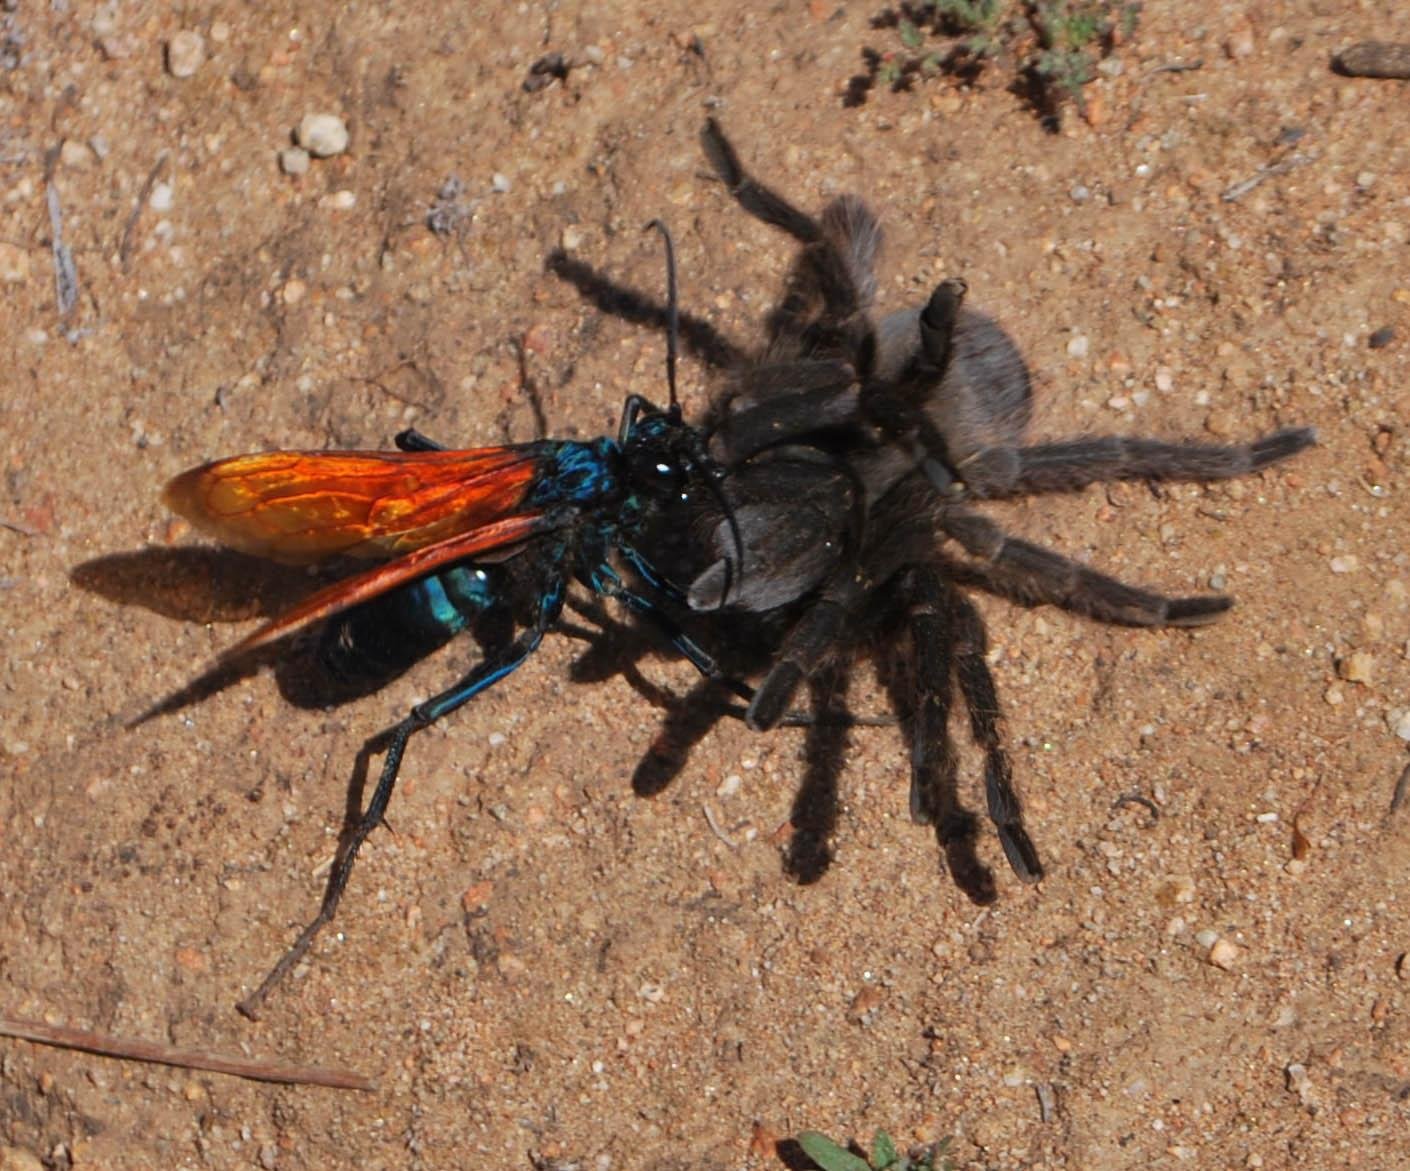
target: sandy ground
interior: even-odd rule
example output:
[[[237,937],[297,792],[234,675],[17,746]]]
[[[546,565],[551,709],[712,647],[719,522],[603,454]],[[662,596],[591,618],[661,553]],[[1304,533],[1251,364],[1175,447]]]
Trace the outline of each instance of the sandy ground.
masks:
[[[2,16],[22,59],[0,77],[0,215],[3,700],[0,756],[0,1012],[192,1047],[352,1068],[376,1079],[375,1094],[274,1086],[0,1040],[0,1166],[698,1169],[783,1166],[770,1141],[808,1128],[865,1139],[879,1126],[910,1142],[950,1135],[963,1168],[1400,1167],[1410,1151],[1410,808],[1390,813],[1410,702],[1405,423],[1410,395],[1410,84],[1336,77],[1328,58],[1353,39],[1410,40],[1410,12],[1382,4],[1251,3],[1242,17],[1155,0],[1092,111],[1049,135],[997,75],[966,91],[941,84],[844,109],[840,96],[873,33],[867,5],[332,5],[40,5]],[[1011,507],[1006,524],[1131,580],[1183,594],[1225,584],[1239,607],[1200,632],[1135,632],[983,598],[1014,761],[1049,877],[1027,889],[1001,868],[998,904],[977,908],[942,873],[932,837],[908,822],[906,754],[894,727],[850,732],[834,865],[820,883],[799,887],[783,870],[779,839],[802,768],[803,733],[718,724],[661,796],[635,797],[629,780],[667,715],[618,673],[585,670],[583,642],[554,637],[518,675],[414,742],[386,832],[367,847],[336,925],[255,1024],[234,1011],[316,905],[358,747],[476,653],[457,643],[378,693],[328,709],[290,702],[276,673],[257,673],[135,731],[124,726],[292,595],[290,579],[254,568],[229,581],[174,550],[197,540],[157,500],[167,477],[209,457],[274,447],[383,447],[408,422],[465,447],[534,436],[515,340],[557,436],[607,433],[629,391],[661,395],[661,336],[601,314],[543,268],[553,247],[648,289],[660,285],[659,248],[639,225],[660,215],[676,230],[686,306],[751,344],[790,254],[784,239],[742,216],[703,172],[696,132],[713,109],[756,170],[809,207],[842,190],[867,194],[890,229],[880,300],[905,305],[956,273],[1022,344],[1038,380],[1037,435],[1098,431],[1247,438],[1280,425],[1316,425],[1321,446],[1285,467],[1229,486],[1095,491]],[[292,179],[276,163],[294,125],[317,109],[346,118],[351,148]],[[45,156],[62,145],[51,175],[80,292],[68,317],[56,313]],[[445,237],[425,227],[426,209],[450,175],[462,179],[466,217]],[[184,26],[205,36],[206,59],[188,79],[167,72],[162,44]],[[525,93],[529,63],[555,49],[575,62],[567,81]],[[638,669],[656,688],[686,694],[690,668],[653,654]],[[693,361],[683,367],[687,411],[700,413],[720,380]],[[858,711],[886,710],[865,673],[851,698]],[[1222,193],[1280,160],[1289,164],[1234,201]]]

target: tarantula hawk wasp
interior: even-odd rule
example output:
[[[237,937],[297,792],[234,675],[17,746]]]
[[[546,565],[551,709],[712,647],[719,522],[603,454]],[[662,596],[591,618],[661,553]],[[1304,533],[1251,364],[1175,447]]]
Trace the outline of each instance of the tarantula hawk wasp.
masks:
[[[522,665],[559,621],[572,580],[616,602],[658,629],[704,676],[720,681],[747,700],[753,690],[721,675],[712,656],[671,618],[660,602],[677,592],[655,567],[647,538],[654,527],[709,498],[732,524],[721,486],[723,470],[705,448],[703,432],[685,422],[676,392],[676,273],[671,236],[659,221],[652,222],[666,243],[670,318],[667,358],[669,405],[662,410],[636,394],[627,398],[617,436],[584,442],[551,440],[459,451],[449,450],[411,429],[396,436],[397,452],[270,452],[223,459],[181,473],[164,488],[167,506],[236,551],[295,563],[342,557],[376,559],[379,564],[318,591],[224,652],[224,663],[325,620],[324,657],[334,667],[351,667],[364,651],[393,658],[400,652],[379,640],[386,610],[369,610],[370,604],[394,605],[399,637],[429,648],[463,630],[489,608],[506,605],[511,584],[528,593],[532,604],[521,634],[487,656],[455,684],[415,707],[377,739],[385,754],[373,797],[340,845],[320,910],[256,991],[238,1006],[249,1016],[306,951],[336,910],[362,842],[382,822],[410,737],[457,709]],[[646,586],[635,590],[614,567],[616,559]]]
[[[1013,872],[1024,882],[1036,882],[1044,871],[1026,828],[999,729],[1001,708],[988,664],[986,628],[963,586],[976,586],[1027,605],[1051,603],[1099,621],[1137,626],[1197,626],[1213,621],[1233,605],[1228,596],[1171,597],[1134,587],[1037,544],[1009,535],[972,505],[981,500],[1074,490],[1110,480],[1213,481],[1257,472],[1314,444],[1312,429],[1281,429],[1243,446],[1090,435],[1040,444],[1026,441],[1033,397],[1027,366],[1013,341],[993,319],[965,304],[964,282],[943,280],[923,307],[873,315],[881,226],[868,206],[852,194],[834,199],[816,219],[749,175],[720,126],[711,118],[701,133],[705,153],[717,176],[743,211],[791,236],[800,246],[759,356],[733,370],[733,387],[708,424],[710,453],[724,466],[728,520],[707,503],[692,514],[693,536],[683,547],[698,563],[675,573],[695,611],[789,612],[790,623],[748,708],[747,721],[758,730],[776,726],[800,684],[869,636],[888,634],[910,644],[911,817],[933,826],[955,881],[978,903],[996,898],[993,876],[974,851],[978,822],[957,797],[957,761],[948,730],[956,686],[968,710],[971,734],[983,753],[987,811]],[[734,356],[739,350],[696,322],[697,349]],[[606,301],[600,286],[560,257],[559,273]]]

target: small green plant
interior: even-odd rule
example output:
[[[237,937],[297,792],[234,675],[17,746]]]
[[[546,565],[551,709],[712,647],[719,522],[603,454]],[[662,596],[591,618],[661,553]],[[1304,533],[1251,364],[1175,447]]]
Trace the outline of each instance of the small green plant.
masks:
[[[1073,2],[1039,3],[1030,10],[1030,18],[1040,46],[1036,54],[1030,55],[1029,65],[1036,75],[1083,109],[1082,88],[1094,78],[1097,61],[1108,54],[1118,32],[1127,36],[1134,27],[1139,5],[1132,3],[1113,4],[1107,0],[1077,0]]]
[[[804,1131],[797,1136],[798,1145],[822,1171],[954,1171],[953,1165],[947,1157],[949,1138],[905,1154],[899,1152],[890,1136],[879,1129],[874,1136],[869,1157],[864,1158],[816,1131]]]
[[[873,19],[875,29],[894,28],[901,44],[895,49],[864,48],[865,73],[851,78],[844,104],[863,105],[870,90],[880,84],[896,92],[912,89],[918,80],[946,74],[969,82],[995,63],[1011,66],[1015,77],[1011,87],[1026,97],[1050,128],[1056,128],[1061,104],[1071,102],[1085,112],[1083,88],[1095,78],[1098,63],[1133,34],[1140,8],[1139,0],[901,0],[897,8],[884,10]]]

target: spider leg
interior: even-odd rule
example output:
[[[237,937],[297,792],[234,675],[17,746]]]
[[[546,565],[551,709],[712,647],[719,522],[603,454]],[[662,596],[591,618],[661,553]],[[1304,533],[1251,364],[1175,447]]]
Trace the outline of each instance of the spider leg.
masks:
[[[708,118],[701,135],[701,142],[707,158],[716,174],[726,186],[733,197],[745,211],[766,223],[779,228],[806,245],[821,239],[821,229],[817,221],[768,187],[758,183],[745,170],[734,148],[715,119]]]
[[[917,824],[932,824],[954,882],[977,904],[990,904],[998,897],[992,872],[979,859],[975,850],[978,828],[976,816],[961,805],[958,794],[957,761],[948,729],[952,703],[956,648],[955,641],[954,589],[931,567],[913,567],[903,580],[902,587],[912,644],[914,707],[911,752],[911,816]]]
[[[898,374],[889,380],[871,380],[862,391],[862,408],[867,416],[893,435],[909,434],[914,461],[942,496],[956,496],[966,488],[956,469],[945,436],[923,409],[927,396],[942,382],[951,361],[954,330],[968,285],[960,279],[949,279],[937,286],[918,318],[919,346],[913,349]]]
[[[978,466],[970,478],[978,494],[990,496],[1073,491],[1095,482],[1139,479],[1206,482],[1252,474],[1316,444],[1315,430],[1307,427],[1279,430],[1243,445],[1217,445],[1188,442],[1168,442],[1138,437],[1093,436],[1016,448],[993,448],[977,456]]]
[[[1137,626],[1197,626],[1213,621],[1231,607],[1234,600],[1224,595],[1171,597],[1133,587],[1041,546],[1008,535],[993,521],[972,510],[951,504],[938,515],[941,528],[972,555],[982,560],[981,576],[992,574],[1000,582],[1000,590],[1030,602],[1047,602],[1109,623]]]
[[[790,700],[800,684],[815,673],[844,631],[853,605],[864,595],[855,566],[845,566],[824,588],[822,594],[794,625],[785,637],[777,659],[756,691],[746,714],[746,723],[757,732],[774,728],[786,714]]]
[[[973,604],[958,590],[947,586],[955,624],[957,680],[970,714],[973,739],[985,753],[985,787],[989,818],[995,826],[1009,864],[1020,880],[1031,884],[1043,878],[1043,867],[1023,824],[1021,804],[1013,786],[1011,768],[999,735],[1000,706],[993,678],[986,663],[987,639],[982,619]]]
[[[804,245],[790,272],[783,300],[769,317],[770,351],[776,355],[816,354],[831,351],[847,357],[869,353],[875,344],[872,330],[864,315],[875,297],[875,264],[882,237],[879,221],[865,204],[854,196],[843,196],[831,202],[816,220],[749,175],[717,121],[708,119],[701,137],[707,160],[741,208],[754,217],[785,232]]]
[[[821,718],[830,712],[837,712],[832,696],[844,692],[850,672],[839,662],[824,669],[810,679],[812,709],[817,718],[809,727],[806,739],[804,776],[796,794],[790,815],[793,831],[785,852],[785,870],[804,885],[820,879],[830,866],[832,859],[830,840],[836,828],[838,809],[838,782],[846,759],[848,722]]]

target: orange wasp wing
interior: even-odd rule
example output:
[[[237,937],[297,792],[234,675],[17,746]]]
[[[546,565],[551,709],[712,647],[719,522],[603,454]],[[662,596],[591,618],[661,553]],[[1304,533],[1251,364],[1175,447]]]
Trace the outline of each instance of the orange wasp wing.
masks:
[[[394,557],[525,513],[524,501],[538,473],[548,445],[527,444],[458,451],[412,452],[272,452],[225,459],[186,471],[167,484],[163,497],[170,508],[233,549],[286,562],[307,563],[335,556]]]
[[[555,525],[542,512],[524,505],[551,445],[529,444],[458,451],[414,452],[278,452],[232,457],[186,471],[167,484],[162,497],[170,508],[233,549],[286,562],[312,562],[336,556],[396,558],[317,591],[292,610],[260,628],[223,654],[228,658],[262,646],[459,560],[511,547]]]

